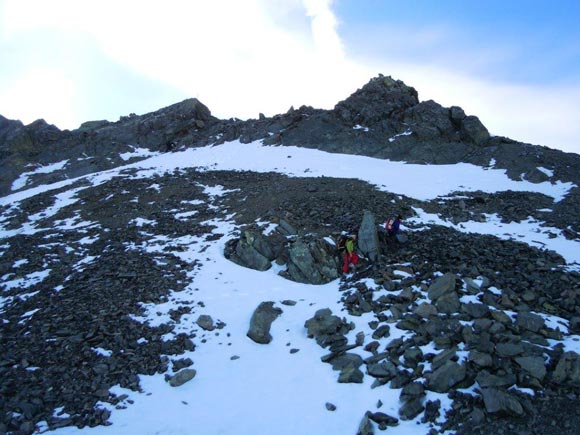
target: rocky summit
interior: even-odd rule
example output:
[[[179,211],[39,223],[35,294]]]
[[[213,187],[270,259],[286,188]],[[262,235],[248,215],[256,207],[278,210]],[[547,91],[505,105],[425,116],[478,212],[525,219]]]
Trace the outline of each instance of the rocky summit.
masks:
[[[557,249],[580,252],[580,156],[491,135],[479,119],[456,107],[446,108],[433,101],[420,101],[416,90],[400,81],[380,74],[329,111],[304,106],[270,118],[219,120],[199,100],[191,99],[142,116],[132,114],[115,121],[89,121],[72,131],[62,131],[40,119],[30,125],[0,117],[0,434],[33,434],[66,427],[114,426],[114,415],[136,405],[130,394],[147,394],[142,379],[161,377],[171,391],[180,391],[206,379],[208,366],[196,366],[196,358],[216,346],[231,347],[230,365],[247,358],[236,344],[243,343],[257,353],[273,347],[286,328],[304,339],[308,353],[288,342],[285,358],[312,358],[311,365],[326,367],[335,382],[398,398],[387,406],[383,398],[355,417],[351,434],[394,433],[403,426],[417,434],[577,434],[580,426],[580,356],[570,343],[580,340],[580,266]],[[283,173],[281,156],[270,170],[226,170],[215,164],[168,165],[198,149],[216,150],[230,142],[276,146],[286,160],[296,160],[289,147],[413,164],[422,169],[449,164],[449,174],[460,164],[470,164],[471,171],[501,170],[521,190],[472,190],[467,185],[435,198],[405,194],[350,175],[308,176],[314,162],[297,177]],[[201,274],[218,261],[211,253],[217,246],[220,258],[248,274],[261,301],[250,308],[234,304],[231,311],[208,313],[207,308],[217,297],[234,298],[237,288],[224,297],[217,284],[232,279],[219,269],[213,277],[215,284],[202,288]],[[265,288],[258,277],[270,274],[314,294],[334,284],[333,305],[322,306],[310,301],[310,315],[297,320],[292,316],[306,299],[276,301],[274,288]],[[336,239],[344,231],[358,234],[360,261],[353,272],[342,274],[342,257],[336,248]],[[405,237],[390,239],[383,230],[385,217],[402,215]],[[340,414],[346,405],[329,396],[320,406],[324,413]],[[518,233],[526,224],[535,225],[531,240]],[[491,233],[482,227],[493,221],[502,230]],[[565,191],[558,198],[550,194],[552,187]],[[238,312],[248,322],[238,326]]]

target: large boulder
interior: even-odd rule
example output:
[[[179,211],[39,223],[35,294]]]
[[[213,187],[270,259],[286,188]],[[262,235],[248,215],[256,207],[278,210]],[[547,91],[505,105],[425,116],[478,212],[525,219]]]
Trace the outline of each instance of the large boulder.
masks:
[[[289,250],[289,257],[287,270],[286,274],[291,280],[302,283],[315,284],[325,284],[339,277],[339,266],[338,259],[335,252],[335,247],[325,240],[319,239],[309,242],[299,239],[292,244]]]
[[[270,269],[272,260],[274,259],[275,254],[273,249],[260,233],[252,231],[244,231],[239,239],[230,241],[226,246],[225,256],[235,263],[253,269],[263,271]]]
[[[365,210],[358,234],[358,247],[361,254],[369,259],[370,261],[375,262],[380,254],[380,247],[378,233],[374,215],[369,210]]]
[[[276,318],[282,314],[282,310],[273,306],[275,302],[262,302],[256,309],[253,314],[250,321],[250,325],[247,336],[257,343],[262,344],[267,344],[271,342],[272,338],[270,331],[271,325]]]

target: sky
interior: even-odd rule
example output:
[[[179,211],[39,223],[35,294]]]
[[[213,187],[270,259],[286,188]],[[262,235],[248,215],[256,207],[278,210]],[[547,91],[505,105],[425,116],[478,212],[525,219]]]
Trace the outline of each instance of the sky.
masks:
[[[478,116],[493,134],[580,154],[580,29],[580,3],[574,0],[488,0],[480,3],[455,0],[426,1],[356,0],[150,0],[98,1],[52,0],[0,0],[0,115],[28,123],[40,118],[63,129],[77,128],[82,122],[101,119],[113,121],[131,113],[144,114],[195,96],[219,118],[257,118],[260,112],[270,116],[304,105],[329,109],[380,73],[399,79],[418,90],[421,101],[432,99],[445,106],[460,105],[468,114]]]
[[[130,240],[123,241],[127,249],[162,256],[170,254],[198,266],[188,273],[189,282],[160,304],[143,303],[144,313],[132,319],[154,326],[171,321],[171,311],[195,301],[203,301],[202,306],[196,304],[164,338],[169,340],[179,333],[196,333],[195,349],[180,356],[192,358],[197,375],[179,388],[169,387],[163,374],[139,375],[142,393],[113,386],[110,392],[128,395],[122,403],[127,409],[119,410],[107,403],[99,402],[96,407],[111,409],[111,425],[80,429],[68,427],[54,431],[55,435],[157,434],[161,435],[275,433],[282,435],[331,433],[354,434],[366,410],[398,416],[400,388],[371,388],[372,377],[365,374],[362,385],[337,383],[339,373],[319,360],[328,352],[307,336],[304,324],[318,309],[327,308],[356,326],[347,335],[349,343],[355,343],[357,333],[363,333],[366,343],[372,340],[374,313],[353,316],[342,310],[340,280],[316,286],[288,281],[277,274],[283,267],[275,265],[265,273],[245,268],[228,261],[223,255],[225,244],[240,230],[219,199],[233,192],[218,185],[203,186],[206,197],[194,205],[216,213],[208,222],[216,236],[206,240],[205,235],[174,236],[154,220],[138,218],[129,224],[139,227],[150,238],[138,245]],[[138,148],[122,156],[128,161],[126,166],[81,177],[85,182],[72,186],[78,179],[26,189],[29,173],[15,187],[24,189],[0,199],[7,209],[0,214],[0,251],[14,234],[42,234],[54,244],[56,240],[70,240],[68,250],[96,242],[98,237],[109,237],[104,232],[89,238],[82,232],[98,223],[82,220],[76,208],[79,190],[108,183],[121,177],[155,179],[154,175],[173,174],[185,168],[195,167],[199,170],[248,170],[258,172],[278,172],[293,177],[342,177],[345,172],[380,189],[419,199],[453,196],[453,192],[483,190],[489,192],[511,190],[541,192],[558,201],[575,186],[568,183],[532,183],[510,180],[504,170],[466,165],[430,166],[398,163],[367,157],[337,154],[296,147],[266,147],[257,142],[244,144],[234,141],[222,145],[161,154]],[[503,223],[498,215],[486,215],[486,222],[469,221],[456,225],[440,216],[416,208],[412,229],[403,225],[403,231],[422,231],[434,224],[447,226],[459,231],[492,235],[554,250],[579,272],[580,252],[577,241],[550,235],[562,231],[530,218],[520,222]],[[272,324],[272,343],[260,346],[245,336],[253,310],[266,299],[284,312]],[[21,200],[52,190],[56,200],[15,229],[11,223],[11,210],[18,207]],[[49,268],[24,276],[10,273],[0,277],[0,290],[22,288],[19,298],[31,301],[39,290],[27,292],[27,288],[43,282],[51,273]],[[550,340],[550,346],[562,345],[566,351],[580,352],[580,337],[569,333],[566,320],[539,312],[549,327],[558,328],[565,334],[562,340]],[[430,427],[420,422],[421,415],[412,421],[401,421],[395,432],[399,435],[425,435]],[[203,313],[227,325],[219,334],[202,332],[195,323]],[[409,338],[411,333],[392,325],[389,336],[378,339],[382,348],[395,338]],[[78,272],[99,259],[78,248],[79,261],[73,266]],[[360,281],[372,289],[374,300],[393,293],[363,277]],[[426,400],[441,400],[443,410],[450,409],[451,402],[447,395],[427,392]],[[459,291],[462,303],[479,302],[483,294],[468,294],[465,286]],[[417,295],[416,303],[430,302],[427,292],[418,283],[412,289]],[[195,211],[170,210],[175,217],[186,222],[195,215]],[[26,313],[20,321],[24,325],[43,311],[41,307]],[[404,264],[393,264],[401,279],[410,276]],[[42,172],[54,172],[65,168],[67,161],[44,168]],[[266,235],[276,226],[269,222],[256,221]],[[415,186],[412,180],[430,178],[429,189]],[[3,297],[0,291],[0,314],[15,296]],[[424,354],[441,352],[430,343],[420,347]],[[63,217],[48,229],[43,223],[57,214]],[[94,352],[106,357],[112,354],[111,349],[93,348]],[[460,347],[457,353],[460,362],[467,358],[468,352]],[[76,238],[53,237],[56,233],[65,234],[72,231]],[[349,351],[367,357],[368,353],[359,347]],[[27,259],[14,259],[13,271]],[[64,410],[58,407],[53,415],[65,418]],[[133,157],[147,157],[140,162],[128,163]],[[515,387],[525,394],[535,394],[530,389]],[[492,287],[488,290],[500,296],[502,289]],[[60,291],[58,287],[44,287],[41,291]],[[335,405],[336,411],[327,411],[326,402]],[[477,394],[473,387],[461,391],[467,394]],[[295,300],[295,306],[281,304],[285,300]],[[46,423],[40,422],[39,433],[47,429]],[[481,286],[483,276],[473,281]],[[516,312],[506,311],[513,320]],[[431,369],[426,361],[425,374]]]

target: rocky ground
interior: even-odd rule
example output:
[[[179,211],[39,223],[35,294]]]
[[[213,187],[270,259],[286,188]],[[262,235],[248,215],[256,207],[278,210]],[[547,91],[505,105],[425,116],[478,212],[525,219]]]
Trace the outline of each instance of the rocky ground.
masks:
[[[162,339],[185,312],[194,312],[203,301],[193,300],[172,314],[173,322],[153,328],[133,320],[142,310],[141,302],[162,303],[172,292],[185,288],[198,263],[186,264],[175,254],[182,248],[177,240],[195,233],[208,243],[216,238],[209,220],[233,215],[244,235],[259,231],[255,221],[274,222],[295,236],[294,245],[312,246],[324,237],[359,228],[366,209],[379,220],[396,213],[411,219],[417,206],[458,223],[478,219],[485,213],[497,213],[502,219],[518,221],[530,216],[554,222],[554,235],[577,238],[578,204],[560,204],[560,214],[536,211],[555,206],[549,197],[509,192],[500,194],[464,193],[453,199],[422,202],[380,191],[358,180],[319,178],[289,178],[276,174],[188,170],[159,177],[141,179],[131,172],[96,187],[83,182],[3,208],[1,221],[10,235],[1,241],[0,286],[12,285],[2,292],[0,335],[0,433],[30,434],[38,422],[45,421],[50,429],[74,424],[79,427],[107,424],[110,412],[96,406],[100,400],[122,407],[123,398],[108,392],[116,384],[138,391],[138,374],[174,373],[193,364],[179,355],[204,344],[195,333],[168,341]],[[403,388],[401,416],[387,416],[373,409],[366,417],[385,429],[397,419],[423,415],[424,421],[434,421],[439,411],[438,403],[423,403],[424,389],[452,394],[455,404],[443,428],[433,424],[433,433],[446,428],[458,434],[575,434],[579,428],[580,358],[546,346],[549,340],[560,340],[563,334],[531,311],[556,315],[569,321],[572,333],[580,333],[580,273],[565,270],[561,256],[517,242],[457,231],[435,225],[409,230],[407,243],[387,249],[381,235],[376,262],[355,277],[373,279],[373,287],[344,277],[340,289],[346,313],[374,312],[373,340],[347,344],[344,337],[349,328],[339,320],[340,313],[321,313],[318,319],[305,319],[309,334],[330,351],[326,361],[341,371],[341,382],[356,382],[362,374],[373,376],[377,387]],[[156,221],[156,233],[170,235],[173,241],[152,254],[134,248],[151,238],[143,221]],[[272,260],[292,261],[292,251],[272,235]],[[393,327],[407,330],[412,338],[379,345]],[[228,195],[210,199],[202,186],[219,186],[234,191]],[[459,394],[454,390],[472,385],[477,381],[483,391],[476,396]],[[79,200],[65,207],[57,207],[73,188]],[[508,389],[517,383],[538,393],[534,396]],[[351,346],[365,348],[367,359],[352,357]],[[25,236],[17,230],[33,222],[38,231]],[[424,354],[417,347],[432,342],[437,352]],[[387,289],[394,294],[373,299],[372,293]],[[318,244],[319,252],[330,256],[323,261],[339,261]],[[235,254],[240,241],[232,240],[230,255]],[[361,433],[369,429],[363,418]],[[48,271],[46,276],[34,278],[41,271]]]

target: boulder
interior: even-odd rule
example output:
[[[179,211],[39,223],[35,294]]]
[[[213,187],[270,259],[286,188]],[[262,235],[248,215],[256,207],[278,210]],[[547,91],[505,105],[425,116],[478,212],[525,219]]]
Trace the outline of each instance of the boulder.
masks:
[[[274,302],[262,302],[255,310],[251,318],[249,330],[247,336],[257,343],[262,344],[268,344],[272,339],[270,332],[271,324],[276,318],[282,314],[282,310],[279,308],[273,308]]]
[[[329,345],[327,338],[335,335],[339,335],[341,336],[349,330],[348,326],[337,316],[332,315],[332,312],[329,308],[317,310],[314,317],[305,322],[305,328],[307,328],[307,334],[309,338],[315,338],[318,344],[324,347]]]
[[[485,406],[487,412],[493,414],[501,414],[519,417],[525,415],[524,409],[518,399],[514,396],[502,390],[494,388],[482,388],[482,394]]]
[[[226,247],[225,256],[235,263],[253,269],[263,271],[270,269],[273,258],[273,251],[260,233],[249,231],[244,231],[238,240],[230,241]]]
[[[361,254],[366,257],[372,262],[376,261],[380,253],[380,247],[378,233],[374,215],[369,210],[365,210],[358,234],[358,248]]]
[[[466,367],[451,361],[449,361],[433,372],[427,379],[426,389],[441,393],[446,393],[453,387],[465,379],[466,375]]]
[[[290,279],[297,282],[311,284],[325,284],[339,277],[339,268],[338,259],[335,252],[335,247],[323,239],[318,239],[308,243],[299,239],[290,247],[287,274]]]
[[[438,278],[429,286],[428,291],[428,297],[432,300],[430,301],[435,301],[442,296],[449,293],[455,292],[456,280],[456,276],[451,273],[446,273],[446,274]]]

